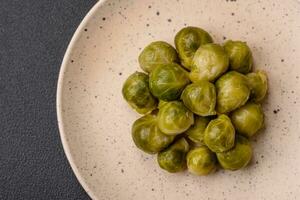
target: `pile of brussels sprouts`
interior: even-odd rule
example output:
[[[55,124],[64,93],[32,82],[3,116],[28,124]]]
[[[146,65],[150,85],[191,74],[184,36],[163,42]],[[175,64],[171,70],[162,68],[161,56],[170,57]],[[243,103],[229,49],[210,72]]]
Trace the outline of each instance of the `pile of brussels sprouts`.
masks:
[[[136,72],[129,76],[125,82],[122,90],[123,96],[130,106],[140,114],[145,115],[135,121],[132,127],[132,137],[136,146],[143,151],[150,154],[157,154],[158,165],[169,172],[179,172],[187,168],[191,173],[198,175],[206,175],[215,171],[218,165],[227,170],[237,170],[246,166],[252,158],[252,148],[248,140],[264,126],[264,115],[260,103],[264,98],[267,92],[267,75],[262,71],[251,72],[253,63],[252,53],[245,42],[229,40],[222,46],[213,42],[212,38],[205,30],[195,27],[186,27],[179,31],[175,38],[176,49],[166,42],[159,41],[149,44],[141,53],[138,59],[140,66],[145,72]]]

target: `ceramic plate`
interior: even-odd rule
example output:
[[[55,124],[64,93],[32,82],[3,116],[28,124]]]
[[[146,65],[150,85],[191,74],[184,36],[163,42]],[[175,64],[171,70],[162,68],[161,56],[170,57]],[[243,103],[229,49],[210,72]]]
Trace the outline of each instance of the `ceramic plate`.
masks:
[[[69,161],[79,181],[90,196],[96,200],[130,200],[219,199],[241,199],[245,200],[278,199],[299,199],[300,193],[300,88],[300,3],[295,0],[282,1],[276,0],[269,1],[251,0],[247,1],[235,0],[142,0],[111,0],[98,2],[85,18],[77,30],[67,51],[63,62],[58,83],[57,106],[59,126],[63,145]],[[163,40],[172,44],[176,32],[185,26],[199,26],[208,31],[217,43],[222,43],[227,39],[247,41],[253,52],[255,68],[265,70],[269,76],[269,93],[264,105],[266,120],[266,128],[253,140],[254,156],[250,166],[242,170],[233,172],[220,170],[215,174],[205,177],[192,176],[186,172],[174,174],[167,173],[159,168],[155,156],[147,155],[136,148],[131,138],[131,124],[140,116],[131,110],[121,95],[122,84],[129,75],[135,71],[140,71],[137,58],[143,47],[154,40]]]

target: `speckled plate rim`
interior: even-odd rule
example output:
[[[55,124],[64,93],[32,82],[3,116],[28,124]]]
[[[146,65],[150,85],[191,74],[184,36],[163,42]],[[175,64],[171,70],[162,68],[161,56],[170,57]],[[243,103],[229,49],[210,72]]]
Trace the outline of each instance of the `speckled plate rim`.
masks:
[[[70,147],[66,138],[66,134],[64,128],[64,124],[62,116],[62,92],[64,81],[64,75],[67,68],[67,64],[70,59],[71,52],[72,52],[75,47],[78,40],[81,34],[84,30],[84,28],[96,13],[98,10],[107,0],[99,0],[90,10],[81,22],[77,29],[76,30],[68,46],[62,62],[59,74],[57,86],[56,101],[56,106],[58,125],[61,140],[64,151],[68,161],[77,179],[89,196],[93,199],[97,199],[96,196],[90,188],[80,173],[77,167],[71,154]]]

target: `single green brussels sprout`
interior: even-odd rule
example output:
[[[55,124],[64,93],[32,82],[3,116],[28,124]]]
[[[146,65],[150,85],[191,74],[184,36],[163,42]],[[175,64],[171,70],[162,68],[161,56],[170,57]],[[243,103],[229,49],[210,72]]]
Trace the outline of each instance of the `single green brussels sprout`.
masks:
[[[217,160],[215,154],[209,150],[206,146],[201,146],[189,151],[187,155],[187,167],[189,171],[190,172],[197,175],[207,175],[215,171],[216,169],[216,162]]]
[[[166,149],[158,153],[157,159],[160,167],[165,170],[172,173],[183,171],[186,167],[186,155],[189,150],[189,145],[187,141],[183,138],[182,138],[178,140],[173,144]]]
[[[208,147],[208,148],[214,152],[222,152],[226,151],[230,149],[234,146],[235,136],[235,131],[234,126],[233,126],[229,117],[223,114],[219,116],[215,119],[210,121],[204,132],[204,142]]]
[[[231,117],[232,122],[238,133],[239,133],[247,137],[250,137],[254,135],[257,131],[263,127],[264,121],[264,115],[261,106],[258,104],[249,102],[243,106],[232,112]]]
[[[215,86],[211,83],[207,81],[201,81],[197,83],[193,83],[189,85],[184,89],[182,93],[181,98],[185,106],[193,112],[198,115],[203,116],[208,116],[215,115],[216,113],[215,109],[216,103],[216,93]]]
[[[252,68],[253,60],[251,51],[246,42],[237,41],[233,41],[229,40],[224,44],[224,48],[229,57],[230,63],[230,69],[233,70],[237,71],[244,74],[250,72]]]
[[[261,102],[264,98],[265,97],[267,92],[268,86],[267,76],[265,72],[261,71],[256,71],[258,72],[253,72],[246,75],[248,79],[249,87],[250,85],[251,93],[250,98],[255,102]]]
[[[246,103],[250,95],[250,91],[247,80],[246,76],[237,72],[233,71],[230,71],[218,79],[215,84],[217,93],[217,112],[222,113],[227,113],[232,111],[238,108]]]
[[[153,95],[161,100],[168,101],[176,100],[180,97],[181,93],[187,84],[190,82],[186,71],[181,67],[178,64],[172,63],[169,64],[159,65],[150,73],[150,77],[149,82],[150,89]]]
[[[153,42],[146,47],[144,49],[139,56],[138,60],[141,68],[146,72],[150,73],[157,65],[175,62],[179,62],[178,56],[176,51],[174,47],[167,43],[162,41],[155,41],[157,42]]]
[[[162,132],[168,135],[176,135],[185,132],[194,122],[194,118],[193,113],[186,108],[182,102],[177,101],[173,101],[167,103],[160,108],[158,114],[158,126]]]
[[[192,82],[198,82],[204,80],[210,81],[212,82],[216,79],[221,75],[227,71],[229,64],[229,60],[228,56],[221,45],[210,43],[209,44],[201,45],[194,55],[191,68],[191,71],[189,75]]]
[[[164,149],[172,143],[174,139],[174,136],[165,135],[165,134],[161,132],[157,125],[157,118],[155,115],[149,114],[140,118],[135,121],[132,127],[132,137],[135,144],[138,148],[147,153],[153,154],[163,150]]]
[[[199,116],[195,116],[195,122],[185,133],[191,141],[197,144],[198,145],[203,145],[204,143],[204,133],[205,129],[210,121],[209,118]]]
[[[237,136],[236,138],[235,145],[233,148],[228,151],[219,153],[216,154],[219,162],[221,166],[225,169],[234,171],[240,169],[244,167],[248,164],[252,157],[252,150],[250,142],[246,138],[241,136]]]
[[[200,28],[196,27],[185,27],[178,32],[175,37],[175,45],[178,52],[181,63],[185,68],[190,69],[191,67],[193,57],[198,48],[203,44],[212,43],[213,41],[212,37],[204,30]]]
[[[139,72],[134,73],[128,77],[124,84],[122,89],[122,93],[124,98],[131,107],[139,113],[141,114],[145,114],[149,113],[157,107],[157,101],[152,95],[149,88],[149,78],[147,74]]]

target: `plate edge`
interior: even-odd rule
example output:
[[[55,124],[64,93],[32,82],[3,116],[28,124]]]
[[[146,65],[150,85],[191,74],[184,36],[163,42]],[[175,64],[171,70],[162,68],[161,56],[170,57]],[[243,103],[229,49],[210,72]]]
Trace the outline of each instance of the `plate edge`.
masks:
[[[97,200],[96,196],[92,190],[90,188],[80,173],[77,167],[74,162],[73,158],[71,154],[69,145],[66,139],[66,137],[63,124],[62,115],[62,92],[64,76],[66,69],[67,64],[70,58],[70,55],[74,47],[76,42],[79,38],[82,31],[88,22],[96,13],[96,11],[108,0],[99,0],[88,12],[80,23],[75,32],[68,46],[61,65],[58,78],[56,96],[56,105],[57,119],[60,137],[65,154],[73,172],[78,181],[87,193],[92,199]]]

